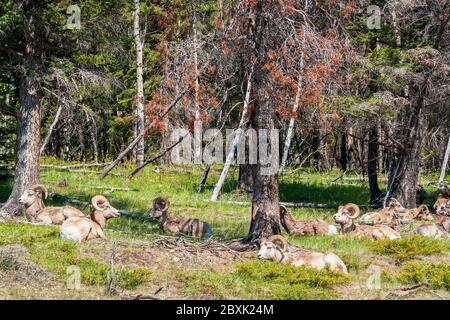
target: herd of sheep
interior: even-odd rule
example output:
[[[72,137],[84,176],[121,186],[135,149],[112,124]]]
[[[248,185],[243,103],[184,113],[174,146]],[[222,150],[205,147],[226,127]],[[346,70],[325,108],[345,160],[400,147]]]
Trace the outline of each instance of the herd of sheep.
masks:
[[[285,206],[280,206],[280,222],[288,234],[303,236],[332,235],[340,233],[369,238],[376,240],[383,239],[395,240],[401,237],[400,232],[401,226],[416,220],[427,221],[412,232],[418,234],[436,239],[450,236],[450,199],[446,197],[438,197],[433,207],[434,214],[424,205],[411,209],[406,209],[396,199],[391,199],[387,207],[360,216],[360,209],[357,205],[350,203],[339,207],[337,212],[334,216],[334,220],[338,227],[320,219],[306,220],[297,221]],[[60,225],[60,234],[62,239],[81,242],[97,238],[105,239],[104,230],[108,219],[120,216],[119,211],[110,205],[109,201],[102,195],[94,196],[91,201],[92,209],[89,216],[72,206],[52,207],[45,207],[43,200],[48,196],[48,189],[44,186],[39,184],[32,186],[24,191],[19,201],[25,208],[25,216],[28,221],[39,224]],[[265,260],[272,260],[296,266],[304,265],[320,269],[327,267],[335,271],[347,273],[347,268],[341,259],[333,253],[322,253],[298,247],[288,243],[282,235],[275,235],[265,239],[261,239],[258,257]],[[175,217],[170,214],[169,208],[170,202],[165,198],[159,197],[153,200],[153,206],[150,211],[151,217],[159,221],[160,229],[167,233],[188,235],[194,237],[211,237],[212,229],[208,223],[195,218]]]

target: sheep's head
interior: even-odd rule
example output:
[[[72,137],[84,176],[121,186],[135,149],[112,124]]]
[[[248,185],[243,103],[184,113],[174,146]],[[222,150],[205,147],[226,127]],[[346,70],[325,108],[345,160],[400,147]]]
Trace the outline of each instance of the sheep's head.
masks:
[[[438,197],[434,205],[433,206],[434,211],[439,215],[450,215],[450,199],[446,197]]]
[[[398,200],[394,198],[391,198],[388,204],[388,207],[389,209],[394,211],[395,212],[405,212],[406,210]]]
[[[170,203],[170,201],[166,198],[162,197],[158,197],[153,200],[153,206],[150,210],[150,216],[153,218],[158,219],[162,217],[167,211],[169,207]]]
[[[282,257],[282,253],[287,251],[288,247],[288,244],[286,239],[280,235],[273,235],[267,239],[263,239],[261,242],[260,249],[258,255],[258,259],[269,260],[275,260]]]
[[[43,198],[47,198],[48,194],[48,191],[46,187],[40,184],[36,184],[25,190],[19,199],[18,202],[26,207],[30,207],[36,201],[42,201]]]
[[[353,219],[355,219],[359,216],[360,212],[360,210],[358,206],[354,204],[350,203],[343,206],[339,206],[338,211],[334,216],[334,219],[336,223],[343,224],[351,223]]]
[[[107,219],[120,216],[120,214],[118,210],[110,205],[109,201],[103,196],[101,195],[97,195],[92,198],[91,202],[94,209],[94,210],[102,213],[103,217]]]
[[[434,219],[427,206],[425,205],[420,205],[418,208],[419,211],[417,217],[418,219],[430,221],[434,220]]]

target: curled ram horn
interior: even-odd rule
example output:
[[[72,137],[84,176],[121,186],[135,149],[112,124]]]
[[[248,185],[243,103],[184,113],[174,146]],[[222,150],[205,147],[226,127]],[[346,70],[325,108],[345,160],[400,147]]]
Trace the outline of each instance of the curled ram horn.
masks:
[[[158,197],[153,200],[153,209],[155,210],[164,211],[168,210],[170,203],[170,201],[166,198],[162,197]]]
[[[102,204],[109,204],[109,201],[104,196],[100,195],[97,195],[92,198],[91,203],[95,210],[103,211],[103,209],[101,207]]]
[[[46,187],[44,185],[40,184],[36,184],[32,186],[31,185],[30,190],[37,192],[41,192],[45,199],[48,197],[48,191]]]
[[[344,208],[349,212],[350,212],[349,218],[354,219],[356,219],[360,214],[360,210],[357,204],[349,203],[344,206]]]
[[[287,241],[283,236],[279,235],[272,235],[266,240],[273,243],[280,247],[282,251],[286,251],[288,246],[288,242]]]

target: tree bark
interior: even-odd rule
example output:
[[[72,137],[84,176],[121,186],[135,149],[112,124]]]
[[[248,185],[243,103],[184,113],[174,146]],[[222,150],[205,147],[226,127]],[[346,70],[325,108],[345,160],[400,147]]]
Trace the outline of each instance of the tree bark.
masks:
[[[256,165],[252,165],[253,185],[252,213],[250,229],[246,241],[250,243],[258,239],[265,238],[275,234],[281,234],[279,207],[279,197],[278,174],[268,175],[263,172],[265,166],[259,160]],[[265,90],[263,80],[260,75],[257,81],[257,100],[255,104],[255,110],[253,114],[252,121],[253,126],[257,131],[260,129],[275,129],[275,120],[276,116],[274,107],[270,103],[270,98]],[[261,145],[261,141],[259,141],[259,148]]]
[[[26,70],[20,77],[19,94],[20,107],[18,113],[16,152],[16,160],[14,178],[14,185],[10,197],[0,210],[0,215],[11,217],[18,214],[23,207],[17,202],[24,190],[28,187],[39,182],[40,131],[41,123],[39,86],[38,79],[41,64],[39,60],[38,46],[42,40],[37,31],[35,16],[31,15],[25,22],[25,36],[26,42],[24,56],[24,64],[23,69]]]
[[[344,132],[341,137],[341,139],[340,156],[339,161],[342,171],[347,171],[348,159],[348,151],[347,146],[348,142],[347,137],[347,132]]]
[[[422,138],[420,135],[421,116],[424,97],[420,92],[415,105],[411,106],[404,110],[399,114],[397,122],[399,126],[395,135],[396,140],[401,142],[403,148],[397,147],[393,154],[391,154],[387,196],[385,201],[392,197],[398,200],[404,206],[408,208],[416,207],[416,199],[419,174],[420,154],[420,149]]]
[[[444,158],[441,169],[440,177],[439,178],[439,182],[445,181],[444,180],[446,174],[446,170],[447,170],[450,153],[450,136],[448,140],[448,141]]]
[[[253,177],[252,166],[254,165],[246,164],[241,164],[239,168],[238,188],[243,190],[249,193],[253,193]]]
[[[141,35],[140,24],[140,4],[139,0],[134,0],[134,35],[136,50],[136,65],[137,87],[137,91],[136,102],[137,106],[136,113],[136,124],[135,128],[136,132],[135,136],[137,137],[139,135],[144,131],[145,120],[144,107],[144,93],[143,70],[143,43]],[[145,144],[145,140],[140,138],[136,146],[136,162],[137,166],[141,166],[144,162]]]
[[[379,150],[378,140],[379,138],[378,129],[378,125],[374,125],[369,131],[368,150],[368,161],[367,168],[370,192],[370,196],[371,196],[370,200],[371,204],[375,204],[375,203],[380,196],[381,192],[378,183],[377,170]]]

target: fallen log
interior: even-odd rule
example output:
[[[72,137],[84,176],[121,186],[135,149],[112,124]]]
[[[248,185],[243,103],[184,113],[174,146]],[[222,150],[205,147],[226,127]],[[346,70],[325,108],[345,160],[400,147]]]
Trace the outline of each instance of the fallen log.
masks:
[[[40,167],[43,168],[52,168],[64,170],[69,169],[85,168],[98,167],[104,167],[110,164],[111,163],[94,163],[90,164],[78,164],[72,165],[62,166],[47,164],[41,164]]]
[[[302,208],[318,208],[331,209],[335,209],[342,205],[343,204],[320,204],[316,203],[300,202],[280,202],[280,205],[287,206],[285,207]],[[251,204],[250,202],[238,201],[224,201],[220,203],[239,205],[242,206],[250,206]],[[357,205],[361,208],[372,208],[375,206],[367,205]],[[208,202],[212,202],[213,201],[205,200]]]
[[[100,176],[101,179],[105,178],[109,174],[111,170],[115,168],[128,153],[132,151],[142,138],[143,139],[146,133],[147,132],[154,127],[156,121],[152,121],[147,127],[147,128],[138,135],[135,138],[128,146],[125,150],[120,153],[117,158],[106,167]],[[163,114],[159,116],[159,119],[163,119],[170,111],[181,99],[187,91],[185,88],[168,107]]]
[[[183,141],[183,139],[188,135],[186,135],[182,137],[176,142],[170,146],[162,152],[156,156],[153,157],[147,160],[141,165],[136,168],[133,172],[129,174],[128,178],[131,178],[149,164],[154,162],[162,157],[170,151],[176,146]]]

